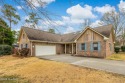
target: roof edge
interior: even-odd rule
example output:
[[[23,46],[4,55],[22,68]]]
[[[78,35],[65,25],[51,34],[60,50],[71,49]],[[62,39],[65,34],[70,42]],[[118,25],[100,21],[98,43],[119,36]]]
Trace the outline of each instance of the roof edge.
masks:
[[[32,42],[37,42],[50,43],[60,43],[62,44],[65,43],[63,44],[68,43],[76,43],[74,42],[53,42],[47,41],[35,40],[29,40]]]

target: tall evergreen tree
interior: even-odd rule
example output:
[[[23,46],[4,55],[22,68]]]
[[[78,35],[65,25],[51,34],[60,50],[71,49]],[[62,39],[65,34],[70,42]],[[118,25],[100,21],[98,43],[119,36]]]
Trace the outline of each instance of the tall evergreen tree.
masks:
[[[16,9],[11,6],[12,5],[5,4],[2,9],[2,12],[5,19],[9,21],[9,26],[11,30],[12,24],[12,23],[15,24],[17,24],[20,19],[20,16],[16,13]]]
[[[4,20],[0,18],[0,44],[3,44],[12,45],[14,41],[14,37],[13,32],[9,29],[7,24]]]
[[[29,13],[29,18],[25,20],[28,24],[29,22],[33,28],[37,28],[34,26],[37,25],[40,18],[37,17],[37,14],[32,12],[33,13]]]
[[[50,33],[55,33],[55,30],[51,28],[48,30]]]

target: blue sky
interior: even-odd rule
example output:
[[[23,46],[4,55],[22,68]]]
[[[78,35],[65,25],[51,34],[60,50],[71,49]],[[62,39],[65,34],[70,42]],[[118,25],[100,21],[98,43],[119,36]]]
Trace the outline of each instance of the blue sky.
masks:
[[[94,27],[99,26],[100,19],[104,13],[112,11],[120,11],[120,9],[125,8],[125,1],[123,0],[40,0],[47,3],[47,5],[43,8],[53,14],[49,16],[53,19],[51,24],[48,24],[46,20],[44,22],[42,21],[39,22],[38,27],[43,30],[48,30],[48,28],[56,28],[56,32],[66,33],[73,32],[80,30],[81,30],[82,24],[82,22],[83,24],[85,19],[90,19],[91,21],[91,27]],[[21,16],[21,20],[18,25],[13,25],[13,30],[19,30],[21,26],[27,25],[26,24],[24,20],[29,17],[26,15],[24,11],[20,8],[20,5],[15,2],[13,1],[15,0],[5,0],[5,3],[10,4],[16,8],[17,9],[17,13]],[[30,0],[28,1],[32,1],[35,6],[36,4],[36,7],[41,8],[37,2],[35,1],[37,0]],[[2,2],[0,5],[2,6]],[[24,7],[26,10],[25,6]],[[58,32],[57,30],[58,28]],[[57,24],[54,24],[55,23]]]

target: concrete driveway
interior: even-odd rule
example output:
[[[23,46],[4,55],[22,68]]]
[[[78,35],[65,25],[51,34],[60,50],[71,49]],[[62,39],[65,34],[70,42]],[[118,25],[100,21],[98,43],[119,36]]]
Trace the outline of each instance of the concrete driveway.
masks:
[[[68,55],[52,55],[48,56],[40,56],[39,58],[51,60],[62,62],[63,62],[79,66],[81,66],[95,69],[102,70],[109,72],[120,74],[125,75],[125,61],[118,61],[108,60],[96,58],[81,57],[72,56]]]

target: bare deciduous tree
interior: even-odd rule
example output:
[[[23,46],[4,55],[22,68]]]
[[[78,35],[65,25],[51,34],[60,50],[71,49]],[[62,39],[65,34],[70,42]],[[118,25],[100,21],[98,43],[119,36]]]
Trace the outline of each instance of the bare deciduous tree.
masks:
[[[103,20],[101,21],[105,23],[103,24],[112,24],[114,27],[115,36],[120,35],[118,34],[122,33],[123,28],[124,30],[125,24],[125,17],[124,13],[112,11],[110,12],[108,12],[103,15],[101,20]]]
[[[89,19],[84,19],[84,21],[80,26],[81,29],[87,28],[86,27],[91,25],[91,20]]]

